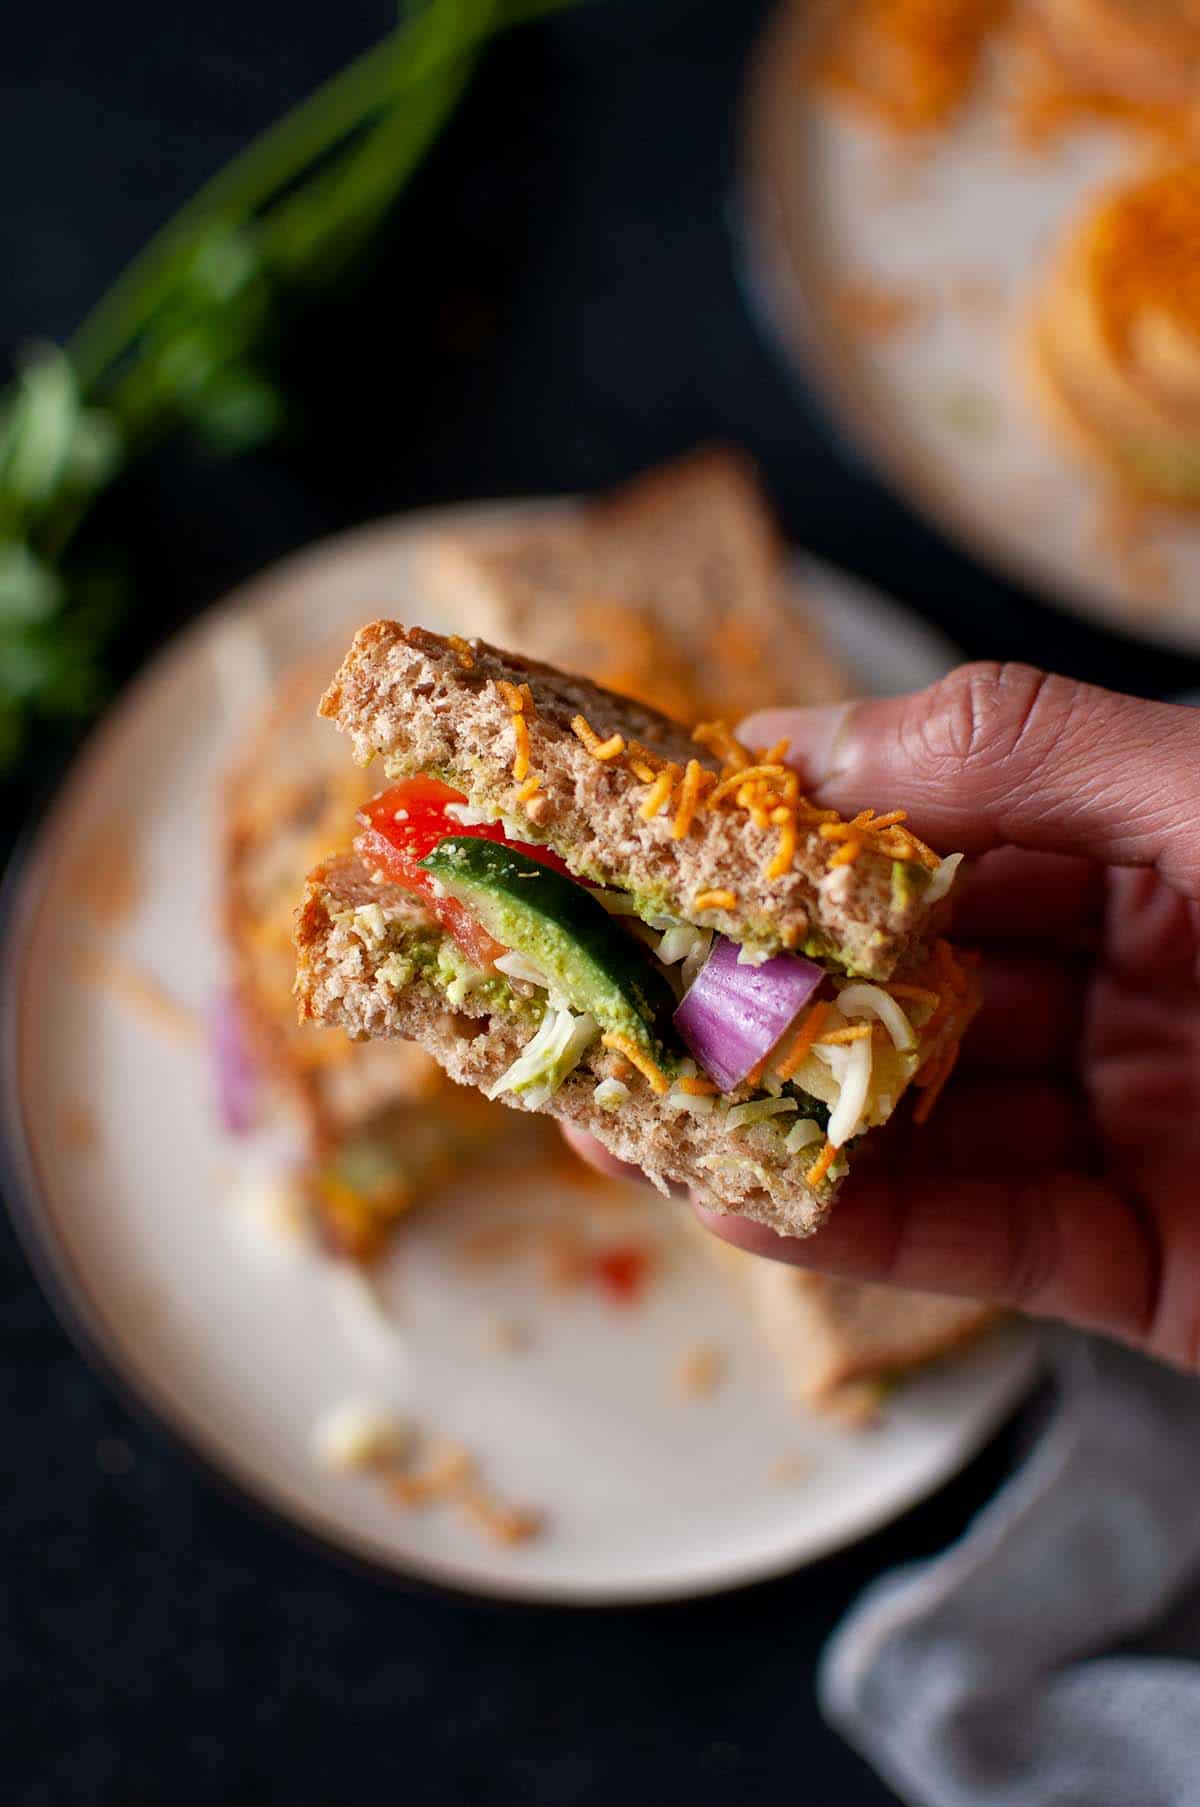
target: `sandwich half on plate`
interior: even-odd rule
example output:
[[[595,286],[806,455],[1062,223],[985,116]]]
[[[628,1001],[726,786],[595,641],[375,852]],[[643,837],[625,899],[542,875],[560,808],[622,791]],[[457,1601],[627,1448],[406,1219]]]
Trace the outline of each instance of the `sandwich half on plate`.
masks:
[[[784,541],[752,462],[732,447],[695,450],[583,505],[519,515],[500,525],[473,525],[432,535],[421,562],[421,583],[431,602],[463,631],[586,676],[684,722],[715,713],[733,721],[757,708],[834,700],[851,687],[808,599],[797,584]]]
[[[782,747],[748,750],[719,722],[688,731],[651,709],[517,655],[381,620],[363,629],[320,706],[351,739],[360,764],[381,755],[391,785],[360,811],[353,849],[316,867],[297,925],[299,1012],[361,1038],[415,1038],[454,1079],[514,1106],[570,1120],[660,1186],[691,1185],[708,1203],[801,1235],[819,1225],[864,1136],[885,1124],[910,1086],[920,1088],[919,1116],[929,1112],[979,1000],[972,964],[943,938],[958,858],[941,859],[909,832],[899,811],[845,820],[806,801]]]

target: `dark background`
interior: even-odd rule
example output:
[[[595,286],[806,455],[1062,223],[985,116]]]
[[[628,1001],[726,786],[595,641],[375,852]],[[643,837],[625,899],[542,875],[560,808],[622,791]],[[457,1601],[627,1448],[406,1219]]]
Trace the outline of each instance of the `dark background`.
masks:
[[[1150,695],[1197,684],[1200,667],[1098,634],[1007,588],[934,539],[860,469],[755,326],[738,283],[735,187],[740,70],[764,10],[743,0],[597,0],[572,16],[530,28],[490,53],[453,125],[397,211],[371,264],[285,328],[275,352],[295,412],[285,439],[269,451],[224,467],[171,445],[123,481],[96,528],[134,566],[144,604],[113,653],[124,675],[188,615],[265,562],[310,538],[392,509],[463,497],[594,489],[711,435],[742,443],[760,459],[791,537],[875,580],[937,622],[971,655],[1021,657]],[[417,1597],[344,1571],[222,1497],[159,1432],[135,1422],[73,1352],[7,1230],[0,1239],[0,1303],[7,1458],[1,1499],[0,1674],[4,1702],[0,1794],[19,1803],[329,1802],[388,1789],[421,1802],[790,1801],[878,1803],[893,1799],[820,1723],[812,1698],[813,1665],[828,1631],[871,1575],[945,1543],[995,1487],[1020,1433],[1011,1430],[936,1500],[863,1546],[796,1577],[728,1599],[638,1613],[516,1612]],[[0,351],[37,337],[61,338],[162,219],[254,132],[390,25],[383,0],[298,9],[294,4],[60,0],[6,11],[0,94]],[[41,735],[6,798],[6,828],[16,830],[60,770],[70,737]]]

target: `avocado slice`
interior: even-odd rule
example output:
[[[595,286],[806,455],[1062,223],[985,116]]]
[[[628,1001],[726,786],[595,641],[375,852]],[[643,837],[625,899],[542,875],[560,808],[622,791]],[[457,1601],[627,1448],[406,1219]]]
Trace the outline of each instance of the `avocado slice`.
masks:
[[[574,1010],[591,1014],[603,1032],[624,1035],[660,1061],[676,1001],[670,986],[644,947],[619,926],[585,888],[512,848],[482,838],[462,836],[444,839],[420,864],[502,944],[526,956],[538,966]]]

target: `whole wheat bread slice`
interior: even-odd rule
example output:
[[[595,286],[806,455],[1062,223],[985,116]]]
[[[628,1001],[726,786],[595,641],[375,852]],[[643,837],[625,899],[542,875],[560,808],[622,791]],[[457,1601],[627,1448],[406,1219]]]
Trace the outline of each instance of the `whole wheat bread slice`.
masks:
[[[428,931],[428,921],[409,893],[375,879],[360,860],[352,855],[329,862],[311,875],[297,925],[298,991],[302,1015],[342,1029],[355,1037],[417,1039],[456,1083],[490,1091],[520,1053],[532,1033],[527,1023],[489,1011],[470,995],[454,1010],[439,986],[415,975],[399,990],[386,977],[388,956],[405,948],[407,935]],[[691,1185],[713,1206],[743,1213],[790,1234],[810,1234],[825,1214],[829,1201],[803,1186],[803,1164],[783,1154],[781,1137],[749,1129],[735,1137],[720,1123],[671,1111],[645,1087],[635,1089],[619,1112],[606,1112],[595,1103],[596,1082],[617,1068],[619,1058],[597,1046],[545,1104],[534,1106],[508,1091],[500,1101],[516,1109],[535,1108],[588,1131],[618,1158],[641,1168],[660,1190]],[[378,905],[383,916],[383,933],[367,933],[353,913],[364,904]],[[731,1144],[760,1160],[760,1173],[752,1175],[744,1162],[729,1163]]]
[[[490,1092],[533,1034],[528,1022],[497,1012],[470,992],[452,1009],[443,990],[418,970],[406,972],[403,985],[395,984],[394,958],[405,955],[414,938],[439,934],[421,904],[408,891],[382,880],[355,854],[328,861],[311,875],[297,925],[298,993],[301,1014],[363,1038],[409,1038],[419,1041],[455,1082]],[[787,1235],[811,1234],[828,1211],[837,1183],[810,1188],[803,1177],[809,1160],[787,1153],[781,1136],[764,1123],[731,1130],[722,1115],[691,1115],[681,1097],[662,1099],[641,1085],[616,1112],[604,1110],[595,1100],[596,1082],[619,1071],[621,1058],[597,1044],[547,1102],[530,1105],[525,1097],[503,1092],[500,1099],[512,1108],[543,1111],[586,1130],[619,1159],[640,1167],[660,1190],[691,1186],[710,1207],[751,1217]],[[932,1059],[952,1034],[948,1031],[929,1045]]]
[[[924,902],[923,870],[915,870],[912,887],[896,887],[892,860],[866,846],[851,864],[831,864],[831,843],[816,826],[799,832],[792,867],[779,876],[766,876],[779,845],[778,828],[757,825],[741,810],[700,809],[683,838],[674,838],[674,812],[666,806],[647,821],[641,811],[650,787],[636,778],[622,758],[597,759],[575,730],[581,720],[603,742],[616,735],[683,769],[692,758],[711,774],[719,764],[668,717],[599,686],[478,641],[456,645],[424,629],[379,620],[360,630],[320,709],[350,736],[360,763],[381,754],[392,776],[428,773],[454,784],[472,801],[516,821],[522,838],[550,844],[583,879],[634,893],[665,913],[717,931],[765,955],[796,948],[873,979],[888,979],[934,931],[940,914]],[[524,800],[512,690],[527,683],[533,705],[523,712],[530,770],[540,778],[536,795]],[[732,895],[732,903],[697,901],[712,893]]]
[[[732,723],[759,706],[824,702],[846,695],[851,686],[786,568],[785,549],[751,460],[732,449],[700,450],[643,475],[600,500],[496,527],[467,528],[434,536],[421,561],[421,581],[428,595],[466,632],[588,676],[683,721],[719,714]]]

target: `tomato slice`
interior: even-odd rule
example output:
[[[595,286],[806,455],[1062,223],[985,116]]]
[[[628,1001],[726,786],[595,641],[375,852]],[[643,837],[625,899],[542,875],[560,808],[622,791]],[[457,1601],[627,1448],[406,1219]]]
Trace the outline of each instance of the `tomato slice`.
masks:
[[[437,893],[432,875],[423,870],[419,862],[450,835],[480,838],[508,845],[567,877],[573,876],[559,856],[546,846],[510,840],[500,823],[462,824],[447,813],[447,805],[466,803],[465,795],[439,780],[421,776],[400,781],[365,805],[358,818],[364,829],[357,842],[361,854],[392,881],[420,896],[473,963],[486,969],[506,950],[480,926],[459,901]]]

